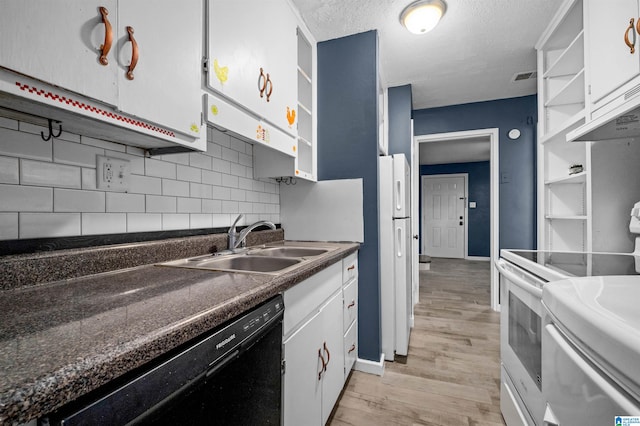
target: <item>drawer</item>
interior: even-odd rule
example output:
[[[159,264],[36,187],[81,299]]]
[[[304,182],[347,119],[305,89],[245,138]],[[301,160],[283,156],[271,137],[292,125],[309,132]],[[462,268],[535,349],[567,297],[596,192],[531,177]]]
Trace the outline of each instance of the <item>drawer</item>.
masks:
[[[356,252],[343,259],[342,264],[343,269],[342,274],[343,284],[358,276],[358,252]]]
[[[358,293],[358,280],[354,280],[344,287],[343,292],[344,307],[343,318],[343,332],[347,332],[346,331],[357,317]]]
[[[357,337],[357,328],[358,324],[356,320],[354,322],[345,334],[344,337],[344,351],[345,367],[344,371],[346,380],[349,374],[355,363],[357,356],[358,352],[357,345],[358,344]]]

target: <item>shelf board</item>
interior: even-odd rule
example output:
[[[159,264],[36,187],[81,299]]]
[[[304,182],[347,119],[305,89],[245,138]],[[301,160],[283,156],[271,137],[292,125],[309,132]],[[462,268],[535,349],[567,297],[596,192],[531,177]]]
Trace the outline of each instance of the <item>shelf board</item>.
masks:
[[[312,82],[312,80],[304,70],[299,66],[297,68],[300,75],[305,79],[311,84]]]
[[[298,136],[298,141],[301,142],[306,145],[310,147],[312,146],[312,143],[304,138],[300,136]]]
[[[584,84],[584,68],[582,68],[572,79],[567,82],[559,92],[545,103],[545,107],[549,107],[559,105],[585,103],[584,94],[585,87]]]
[[[544,144],[555,141],[566,142],[566,134],[572,130],[577,128],[585,123],[586,111],[583,107],[579,112],[572,116],[560,125],[555,128],[551,131],[541,137],[540,138],[540,143]]]
[[[563,184],[580,184],[586,182],[587,171],[583,171],[578,173],[547,180],[543,183],[546,185]]]
[[[545,215],[545,219],[552,220],[565,220],[582,221],[587,220],[587,216],[585,215]]]
[[[308,115],[312,115],[312,113],[310,109],[302,103],[301,104],[298,100],[298,105],[299,109],[301,109],[305,111]]]
[[[571,43],[565,50],[549,67],[543,76],[545,78],[576,74],[584,67],[584,30],[581,30]]]

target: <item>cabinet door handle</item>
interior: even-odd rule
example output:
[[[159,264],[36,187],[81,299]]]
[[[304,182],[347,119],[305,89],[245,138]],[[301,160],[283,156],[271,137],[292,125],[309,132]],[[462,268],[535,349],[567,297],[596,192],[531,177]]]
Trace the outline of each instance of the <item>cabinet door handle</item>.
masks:
[[[356,345],[354,344],[353,343],[348,351],[348,353],[349,353],[353,352],[356,348]]]
[[[347,268],[347,271],[350,271],[355,269],[355,265],[353,264]]]
[[[347,306],[348,309],[354,307],[355,305],[355,300],[351,300],[353,301]]]
[[[318,349],[318,355],[321,361],[322,365],[322,367],[318,374],[318,380],[321,380],[323,371],[326,371],[326,364],[321,352],[321,349]]]
[[[327,360],[324,369],[324,371],[326,371],[326,367],[329,365],[330,361],[330,353],[327,347],[326,342],[323,342],[323,346],[324,350],[325,351],[327,355]]]
[[[267,82],[267,78],[264,73],[263,68],[260,68],[260,73],[258,79],[258,88],[260,95],[261,98],[263,98],[266,87]]]
[[[112,46],[113,38],[113,30],[109,20],[108,20],[107,16],[109,12],[105,7],[100,7],[99,10],[102,16],[102,20],[105,28],[105,32],[104,43],[100,46],[101,52],[99,60],[100,63],[105,66],[108,65],[108,61],[107,56]]]
[[[625,43],[630,49],[630,54],[634,54],[635,52],[636,32],[634,26],[634,18],[630,18],[629,25],[626,30],[624,35],[624,39]],[[632,43],[629,39],[629,31],[631,31],[633,35],[633,41]],[[640,19],[639,22],[640,24]]]
[[[127,79],[132,80],[135,78],[133,72],[137,64],[139,56],[138,44],[133,36],[135,30],[131,26],[127,26],[126,29],[129,35],[129,39],[132,45],[132,53],[131,62],[128,68],[126,75]]]
[[[267,73],[266,76],[265,88],[266,90],[266,101],[268,102],[270,101],[270,97],[273,91],[273,83],[270,77],[269,73]],[[266,88],[268,85],[268,89]]]

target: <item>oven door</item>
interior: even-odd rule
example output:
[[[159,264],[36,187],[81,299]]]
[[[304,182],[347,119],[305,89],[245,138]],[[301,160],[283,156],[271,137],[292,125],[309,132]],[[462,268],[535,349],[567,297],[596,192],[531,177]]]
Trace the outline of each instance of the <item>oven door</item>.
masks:
[[[500,273],[501,295],[501,322],[500,326],[501,358],[503,366],[519,399],[518,404],[523,405],[527,413],[536,425],[541,425],[544,412],[544,400],[542,394],[542,370],[541,366],[542,344],[542,309],[541,298],[544,281],[501,259],[497,262]]]

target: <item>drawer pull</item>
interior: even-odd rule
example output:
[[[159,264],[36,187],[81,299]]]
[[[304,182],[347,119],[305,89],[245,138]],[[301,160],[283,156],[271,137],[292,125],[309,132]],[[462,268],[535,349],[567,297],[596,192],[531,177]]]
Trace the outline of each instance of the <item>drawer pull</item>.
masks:
[[[323,355],[322,357],[321,349],[318,349],[318,357],[320,358],[322,365],[322,367],[318,374],[318,380],[321,380],[323,371],[326,371],[326,364]]]
[[[268,102],[270,101],[270,97],[273,91],[273,83],[270,77],[269,73],[267,73],[266,76],[265,88],[266,100]]]
[[[353,264],[347,268],[347,271],[351,271],[355,269],[355,264]]]
[[[134,37],[133,38],[134,30],[131,26],[127,26],[126,29],[129,35],[129,39],[132,45],[132,55],[131,62],[129,66],[127,71],[126,76],[128,80],[133,80],[134,76],[133,72],[137,64],[139,56],[138,45]]]
[[[264,72],[263,68],[260,68],[260,73],[258,79],[258,89],[260,94],[260,98],[263,98],[267,83],[267,79],[264,73]]]
[[[636,35],[634,25],[634,18],[631,18],[628,26],[625,32],[624,37],[625,44],[630,48],[630,54],[634,54],[635,50]],[[633,41],[632,43],[629,39],[629,31],[633,31]]]
[[[356,345],[354,344],[353,343],[348,351],[348,353],[349,353],[353,352],[356,348]]]
[[[351,300],[353,301],[346,307],[349,309],[355,306],[355,300]]]
[[[327,355],[327,360],[324,369],[326,372],[326,367],[329,365],[330,361],[330,353],[327,347],[326,342],[325,341],[323,344],[324,351],[325,351]]]
[[[113,38],[113,30],[109,20],[108,20],[107,16],[109,12],[105,7],[100,7],[99,10],[102,16],[102,20],[105,28],[104,44],[100,45],[101,53],[99,60],[100,63],[105,66],[108,65],[108,61],[107,56],[112,46]]]

